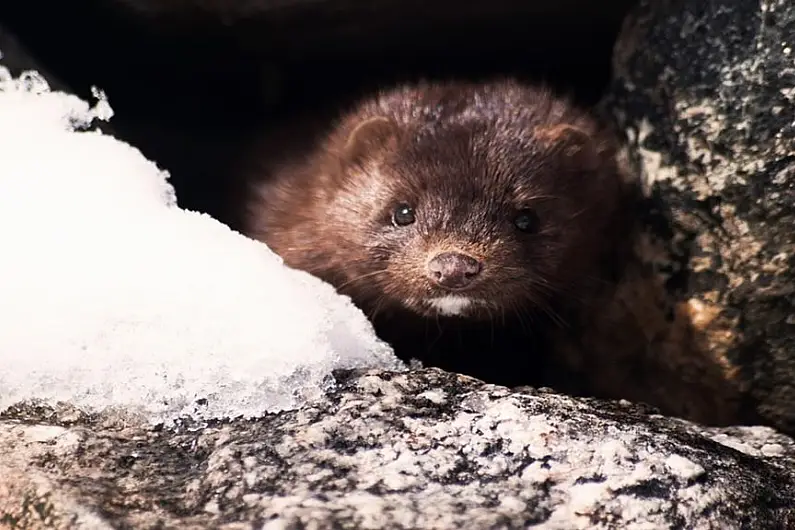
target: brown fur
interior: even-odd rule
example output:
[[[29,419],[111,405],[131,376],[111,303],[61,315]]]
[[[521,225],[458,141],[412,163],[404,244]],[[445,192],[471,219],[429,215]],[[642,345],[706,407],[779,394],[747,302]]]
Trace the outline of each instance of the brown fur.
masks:
[[[354,300],[376,323],[376,329],[392,343],[403,357],[417,356],[446,367],[445,358],[464,362],[461,347],[438,346],[446,350],[423,355],[423,349],[443,336],[474,347],[491,348],[499,338],[512,337],[520,343],[510,345],[511,356],[531,358],[545,327],[552,322],[566,323],[567,308],[583,300],[607,281],[607,273],[621,244],[623,181],[614,160],[615,143],[588,114],[545,89],[503,81],[482,84],[466,83],[424,84],[394,88],[363,101],[319,134],[302,136],[305,147],[278,160],[274,141],[263,144],[247,174],[253,186],[242,231],[265,242],[291,265],[325,279]],[[430,257],[442,251],[463,252],[483,262],[483,270],[464,295],[481,301],[455,318],[443,318],[426,300],[448,294],[428,280],[424,270]],[[392,210],[403,201],[416,209],[416,223],[406,227],[394,227],[389,220]],[[514,216],[526,207],[538,213],[538,229],[532,233],[521,233],[513,224]],[[528,375],[512,373],[494,382],[528,382]],[[497,337],[483,342],[462,336],[483,331]],[[413,337],[403,350],[400,337]],[[476,367],[463,371],[483,375]],[[482,358],[482,349],[471,356]]]

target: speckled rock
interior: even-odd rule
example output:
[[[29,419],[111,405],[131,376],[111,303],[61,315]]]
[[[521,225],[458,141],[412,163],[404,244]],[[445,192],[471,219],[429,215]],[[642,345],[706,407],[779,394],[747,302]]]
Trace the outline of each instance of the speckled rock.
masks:
[[[641,175],[645,195],[644,218],[648,232],[638,244],[658,276],[668,298],[668,317],[659,336],[677,334],[670,329],[689,328],[690,346],[665,349],[658,340],[649,340],[649,355],[680,359],[682,367],[706,360],[713,365],[710,372],[693,370],[686,376],[711,383],[694,387],[690,400],[695,402],[707,395],[719,396],[712,409],[729,423],[764,423],[795,434],[795,135],[795,4],[787,0],[707,0],[701,1],[643,0],[625,22],[614,56],[614,81],[605,104],[625,133]]]
[[[665,419],[635,406],[574,399],[549,392],[514,392],[433,369],[399,374],[370,372],[339,374],[339,385],[327,398],[299,410],[252,420],[152,429],[128,419],[90,418],[65,410],[23,407],[6,412],[0,420],[0,521],[18,528],[58,527],[63,528],[250,528],[251,523],[266,529],[307,528],[561,528],[784,528],[795,523],[794,441],[765,428],[703,429],[680,420]]]

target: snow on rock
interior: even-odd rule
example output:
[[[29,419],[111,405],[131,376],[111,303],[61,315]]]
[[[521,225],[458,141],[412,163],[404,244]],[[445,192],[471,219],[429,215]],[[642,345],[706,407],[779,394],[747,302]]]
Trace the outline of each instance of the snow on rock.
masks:
[[[399,370],[403,367],[386,344],[378,340],[364,315],[328,285],[303,272],[289,269],[265,245],[248,239],[208,216],[178,208],[166,173],[131,146],[101,132],[78,130],[95,119],[107,119],[112,113],[104,99],[94,109],[75,96],[50,91],[43,80],[34,74],[15,79],[0,69],[0,336],[0,411],[22,400],[64,401],[90,412],[118,408],[144,414],[152,422],[164,422],[185,414],[208,418],[251,416],[297,406],[332,385],[331,371],[338,368],[377,367]]]

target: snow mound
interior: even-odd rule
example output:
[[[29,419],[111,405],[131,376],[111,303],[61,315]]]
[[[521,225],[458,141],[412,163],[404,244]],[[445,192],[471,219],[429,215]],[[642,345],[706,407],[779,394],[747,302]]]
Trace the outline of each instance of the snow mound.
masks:
[[[92,120],[109,118],[112,113],[104,98],[93,108],[75,96],[50,91],[43,79],[33,73],[14,78],[0,66],[0,350],[0,412],[21,401],[66,402],[90,412],[119,408],[144,414],[152,423],[172,420],[185,414],[203,418],[248,417],[299,406],[333,384],[332,369],[369,367],[400,370],[404,367],[386,344],[378,340],[364,315],[329,285],[308,274],[287,268],[265,245],[248,239],[208,216],[178,208],[166,174],[133,147],[101,132],[83,130]]]

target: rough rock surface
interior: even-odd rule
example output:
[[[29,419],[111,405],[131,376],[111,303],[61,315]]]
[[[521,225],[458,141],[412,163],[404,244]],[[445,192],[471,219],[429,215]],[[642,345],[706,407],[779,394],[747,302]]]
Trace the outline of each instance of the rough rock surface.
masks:
[[[648,204],[644,206],[649,237],[639,243],[670,298],[671,317],[659,329],[690,328],[693,345],[674,353],[650,340],[651,355],[670,358],[678,355],[684,366],[709,359],[713,370],[690,374],[706,382],[696,393],[721,396],[713,410],[730,422],[762,422],[795,433],[795,163],[795,4],[787,0],[707,0],[703,1],[643,0],[625,22],[614,56],[615,79],[605,105],[615,114],[640,168]]]
[[[545,392],[514,392],[434,369],[400,374],[370,372],[339,374],[340,384],[327,398],[301,410],[248,421],[237,420],[211,425],[185,424],[173,429],[138,426],[132,419],[89,418],[67,411],[24,406],[4,413],[0,422],[0,520],[11,527],[152,528],[249,528],[252,523],[267,529],[304,528],[686,528],[785,528],[795,524],[795,472],[795,442],[766,428],[702,429],[682,421],[666,419],[630,405],[581,400]]]

